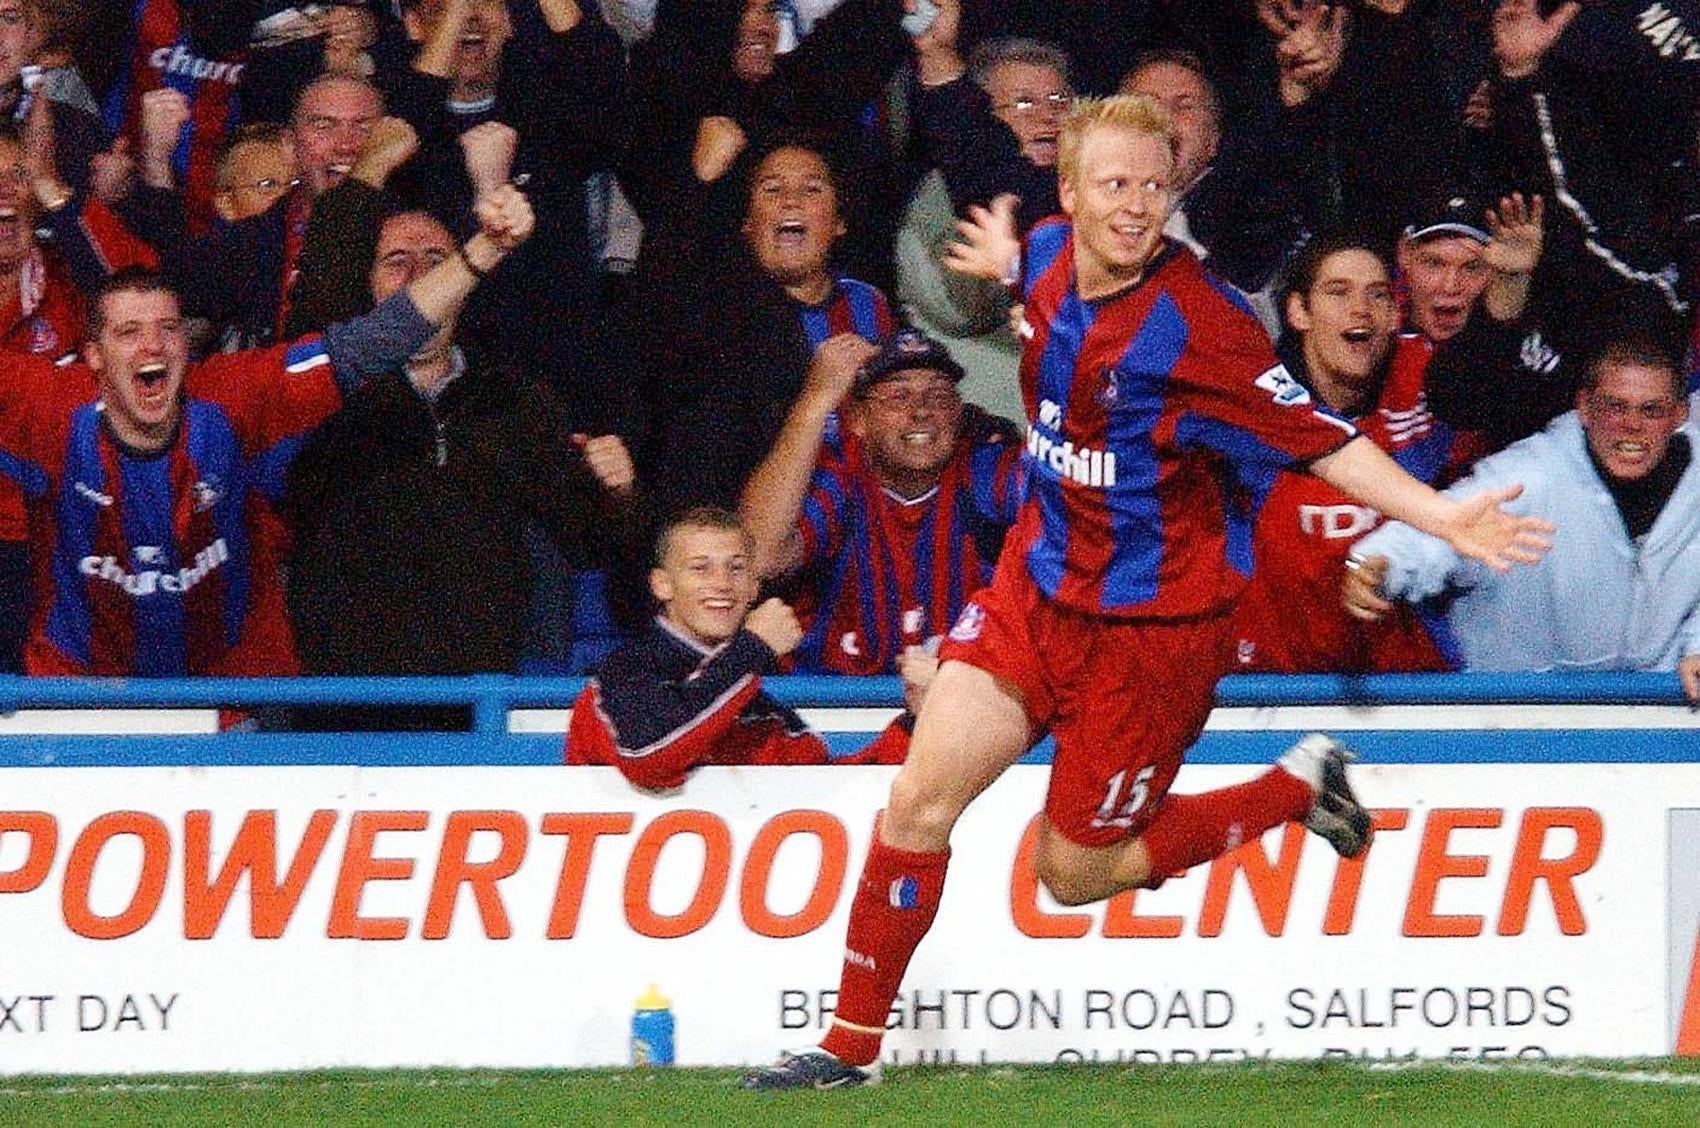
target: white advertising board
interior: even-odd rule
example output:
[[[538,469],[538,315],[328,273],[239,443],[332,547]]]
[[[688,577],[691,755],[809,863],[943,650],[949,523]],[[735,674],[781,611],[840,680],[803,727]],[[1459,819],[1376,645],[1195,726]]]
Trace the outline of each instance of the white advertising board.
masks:
[[[380,768],[286,767],[7,769],[0,804],[0,1073],[263,1070],[342,1066],[586,1066],[624,1063],[633,1001],[653,982],[673,1000],[680,1064],[748,1064],[817,1040],[831,1006],[855,877],[891,768],[708,769],[666,800],[638,796],[612,770],[536,767]],[[1322,841],[1291,826],[1161,887],[1087,909],[1060,909],[1036,888],[1022,850],[1049,769],[1018,765],[973,806],[958,829],[944,903],[895,1006],[886,1051],[900,1061],[1196,1060],[1329,1055],[1471,1057],[1669,1054],[1685,1029],[1697,907],[1671,877],[1673,828],[1700,803],[1700,764],[1517,764],[1365,765],[1355,778],[1383,824],[1366,861],[1342,863]],[[1249,778],[1257,768],[1189,765],[1175,787],[1190,793]],[[1700,851],[1691,819],[1683,850]]]

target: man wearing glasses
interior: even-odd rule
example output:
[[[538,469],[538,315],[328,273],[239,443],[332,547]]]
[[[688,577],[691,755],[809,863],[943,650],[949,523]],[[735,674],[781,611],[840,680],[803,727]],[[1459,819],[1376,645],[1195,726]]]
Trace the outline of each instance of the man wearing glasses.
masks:
[[[1021,38],[995,39],[979,44],[966,64],[956,45],[961,15],[959,0],[940,0],[938,17],[914,43],[919,84],[914,103],[915,118],[930,155],[942,173],[954,208],[959,211],[973,203],[985,204],[1004,192],[1020,197],[1017,226],[1022,231],[1059,210],[1055,170],[1060,123],[1074,100],[1065,53],[1050,44]]]
[[[1032,223],[1058,209],[1054,171],[1061,118],[1073,101],[1067,55],[1051,43],[1019,37],[999,37],[979,42],[965,64],[955,47],[956,3],[949,0],[932,26],[916,42],[920,86],[914,94],[915,120],[935,168],[913,194],[898,239],[898,293],[909,321],[949,347],[968,373],[962,389],[964,398],[1008,419],[1025,419],[1016,377],[1020,346],[1009,327],[1010,295],[1004,286],[944,270],[942,260],[955,236],[959,208],[985,203],[1006,191],[1021,196],[1023,222]]]
[[[281,198],[301,183],[296,174],[295,148],[290,130],[273,122],[240,127],[233,136],[219,163],[214,183],[213,208],[225,223],[235,223],[264,213]]]
[[[1456,497],[1514,480],[1526,485],[1516,511],[1552,518],[1562,514],[1563,531],[1539,565],[1501,576],[1462,559],[1446,545],[1401,523],[1391,523],[1356,543],[1342,590],[1348,611],[1371,622],[1391,612],[1395,599],[1414,603],[1444,594],[1457,596],[1434,631],[1464,668],[1475,670],[1677,670],[1689,699],[1700,702],[1700,523],[1700,471],[1694,464],[1695,429],[1681,371],[1654,342],[1625,336],[1603,347],[1585,371],[1574,411],[1561,416],[1545,430],[1479,462],[1469,478],[1446,491]]]
[[[806,628],[794,655],[797,670],[851,674],[900,673],[913,680],[936,664],[929,652],[973,593],[989,582],[1006,529],[1013,521],[1023,494],[1019,442],[1012,426],[962,402],[956,388],[964,372],[940,344],[913,330],[904,330],[877,347],[846,336],[839,347],[816,352],[801,393],[776,444],[745,490],[741,512],[754,541],[756,570],[764,579],[795,575],[805,590]],[[820,455],[827,418],[836,407],[857,441],[846,458]]]

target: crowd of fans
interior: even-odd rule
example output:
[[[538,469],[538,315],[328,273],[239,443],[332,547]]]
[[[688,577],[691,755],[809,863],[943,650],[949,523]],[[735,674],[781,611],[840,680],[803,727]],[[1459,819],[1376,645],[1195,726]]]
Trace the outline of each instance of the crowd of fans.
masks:
[[[1381,520],[1295,468],[1222,485],[1261,509],[1235,658],[1242,669],[1295,672],[1553,668],[1674,670],[1700,700],[1700,508],[1689,409],[1700,243],[1700,7],[1687,0],[1211,0],[333,0],[0,1],[0,347],[17,355],[0,385],[0,663],[30,672],[438,674],[587,670],[627,638],[696,679],[701,654],[738,659],[703,685],[732,685],[777,658],[798,672],[898,673],[923,692],[937,642],[992,571],[1021,506],[1023,459],[1043,459],[1086,488],[1113,487],[1115,461],[1033,441],[1018,384],[1025,325],[1010,287],[949,269],[957,218],[985,208],[1027,230],[1059,210],[1059,124],[1080,95],[1136,94],[1159,102],[1176,131],[1171,253],[1195,253],[1278,344],[1271,394],[1311,396],[1360,427],[1424,481],[1520,481],[1559,530],[1549,563],[1505,580],[1458,565],[1417,534]],[[796,626],[764,602],[746,631],[698,630],[668,604],[710,565],[737,573],[708,597],[716,614],[776,595]],[[261,646],[250,639],[251,607],[283,608]],[[323,366],[335,372],[304,392],[289,377]],[[715,547],[695,564],[676,555],[697,540]]]

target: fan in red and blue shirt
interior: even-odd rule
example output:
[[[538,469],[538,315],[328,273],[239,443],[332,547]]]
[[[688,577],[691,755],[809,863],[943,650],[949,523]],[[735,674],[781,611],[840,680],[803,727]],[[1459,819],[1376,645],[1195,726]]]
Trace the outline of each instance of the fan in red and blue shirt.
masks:
[[[0,383],[0,470],[19,481],[25,495],[36,580],[36,605],[24,661],[28,673],[162,676],[288,674],[296,670],[265,503],[280,496],[285,471],[307,432],[341,406],[342,394],[368,376],[402,363],[436,331],[406,292],[366,316],[297,342],[188,364],[177,297],[155,273],[131,268],[114,275],[92,299],[87,366],[56,367],[43,360],[15,359],[12,378]]]
[[[877,287],[845,276],[833,278],[831,291],[825,300],[815,304],[795,303],[810,349],[818,349],[826,340],[841,333],[852,332],[871,342],[879,342],[888,338],[897,326],[887,298]]]
[[[755,480],[744,507],[751,513],[777,502],[776,512],[760,526],[779,529],[788,512],[796,531],[783,565],[805,584],[809,621],[794,662],[796,671],[854,674],[892,673],[905,650],[937,641],[971,596],[990,580],[1005,534],[1019,510],[1023,479],[1021,445],[1012,426],[960,401],[955,386],[964,373],[942,346],[909,329],[890,339],[858,372],[844,412],[852,445],[848,458],[831,449],[823,437],[801,506],[765,496]],[[783,435],[772,458],[803,457],[807,445],[791,446]],[[779,570],[775,560],[764,571]]]
[[[1325,236],[1316,237],[1290,265],[1286,315],[1294,340],[1282,351],[1286,367],[1324,405],[1350,419],[1414,478],[1434,485],[1460,468],[1470,445],[1428,411],[1424,381],[1435,346],[1421,333],[1396,333],[1398,313],[1387,263],[1356,236]],[[1313,475],[1285,470],[1275,481],[1256,525],[1256,570],[1235,608],[1236,664],[1243,671],[1360,673],[1449,669],[1446,661],[1410,608],[1368,624],[1349,616],[1340,598],[1340,581],[1352,542],[1381,523],[1381,514]]]

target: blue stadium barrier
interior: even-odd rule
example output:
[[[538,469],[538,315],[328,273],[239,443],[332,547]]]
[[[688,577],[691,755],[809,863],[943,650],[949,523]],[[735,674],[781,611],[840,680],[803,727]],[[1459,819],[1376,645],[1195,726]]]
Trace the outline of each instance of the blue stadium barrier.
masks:
[[[0,735],[0,766],[343,764],[410,766],[560,763],[563,745],[559,733],[509,732],[510,710],[568,708],[584,684],[581,678],[521,678],[489,675],[455,678],[156,679],[37,679],[0,676],[0,714],[49,709],[260,709],[308,706],[466,706],[472,710],[472,731],[459,733],[346,734],[238,731],[214,734]],[[1673,674],[1545,674],[1510,675],[1234,676],[1220,683],[1219,707],[1537,705],[1673,706],[1684,702]],[[1628,729],[1606,741],[1589,733],[1507,732],[1496,743],[1504,760],[1700,760],[1699,713],[1693,730]],[[765,683],[779,700],[802,709],[896,708],[902,701],[899,678],[775,677]],[[1278,738],[1266,732],[1214,732],[1206,741],[1204,760],[1222,763],[1266,763]],[[1446,743],[1421,730],[1387,735],[1381,744],[1401,760],[1447,759]],[[868,733],[826,733],[835,756],[866,743]],[[1049,762],[1048,740],[1026,756],[1027,762]]]

